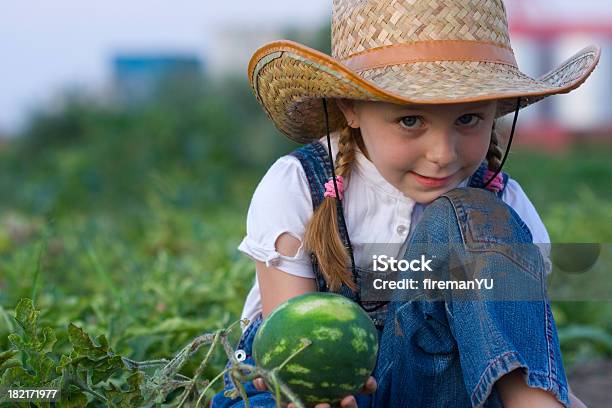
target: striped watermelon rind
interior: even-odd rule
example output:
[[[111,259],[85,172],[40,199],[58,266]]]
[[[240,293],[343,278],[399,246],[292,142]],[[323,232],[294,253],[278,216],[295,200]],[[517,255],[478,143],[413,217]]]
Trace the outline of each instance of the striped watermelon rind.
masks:
[[[378,348],[378,332],[368,315],[361,307],[351,300],[338,294],[322,292],[313,292],[295,297],[280,305],[269,315],[259,328],[253,343],[253,356],[257,365],[269,370],[279,366],[294,352],[302,346],[303,339],[309,339],[312,343],[297,355],[278,372],[279,376],[306,405],[326,402],[332,404],[339,402],[344,396],[357,393],[372,372],[376,363]]]

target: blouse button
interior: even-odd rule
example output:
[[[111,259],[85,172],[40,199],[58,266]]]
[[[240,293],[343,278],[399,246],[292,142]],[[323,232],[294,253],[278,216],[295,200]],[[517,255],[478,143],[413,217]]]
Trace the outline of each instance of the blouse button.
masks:
[[[398,234],[403,235],[407,231],[407,227],[404,225],[399,225],[396,230]]]

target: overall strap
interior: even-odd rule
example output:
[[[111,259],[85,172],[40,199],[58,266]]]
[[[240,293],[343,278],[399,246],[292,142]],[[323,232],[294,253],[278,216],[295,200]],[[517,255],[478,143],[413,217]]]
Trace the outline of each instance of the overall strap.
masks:
[[[468,182],[468,187],[479,188],[484,188],[484,183],[491,177],[492,173],[488,168],[486,161],[483,161],[479,167],[476,171],[470,178]],[[493,192],[501,199],[506,187],[509,178],[508,174],[504,172],[500,172],[495,179],[486,188],[488,190]]]
[[[328,155],[324,146],[319,141],[314,141],[309,144],[303,146],[295,150],[290,154],[299,160],[303,168],[307,178],[310,193],[313,207],[313,212],[319,207],[324,198],[324,185],[331,175],[328,169],[325,165]],[[310,255],[318,291],[323,292],[328,292],[328,286],[320,269],[315,255],[312,252]]]
[[[290,154],[299,160],[306,174],[312,199],[313,210],[316,210],[323,201],[325,189],[324,185],[331,176],[329,169],[325,164],[328,156],[326,149],[321,142],[315,141],[297,149]]]

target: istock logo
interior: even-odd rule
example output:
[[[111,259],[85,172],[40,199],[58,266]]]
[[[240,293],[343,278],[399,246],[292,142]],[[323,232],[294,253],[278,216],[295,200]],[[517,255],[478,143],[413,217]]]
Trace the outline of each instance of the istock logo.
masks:
[[[420,271],[422,272],[427,271],[431,272],[433,271],[429,265],[432,261],[432,259],[427,259],[422,254],[420,259],[406,260],[404,259],[398,260],[393,257],[390,257],[386,255],[373,255],[373,271],[378,271],[382,272],[389,271],[402,271],[400,272],[411,271],[416,272]]]

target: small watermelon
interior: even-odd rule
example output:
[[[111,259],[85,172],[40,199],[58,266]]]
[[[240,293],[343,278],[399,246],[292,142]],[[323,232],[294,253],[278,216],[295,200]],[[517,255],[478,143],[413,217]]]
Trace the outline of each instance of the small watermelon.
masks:
[[[373,371],[376,362],[378,349],[378,332],[369,316],[360,306],[348,298],[334,293],[314,292],[295,297],[280,305],[270,314],[260,327],[253,342],[253,357],[258,366],[270,370],[281,365],[288,357],[302,346],[302,339],[309,339],[312,343],[293,358],[277,373],[281,380],[307,405],[322,403],[337,404],[344,396],[357,393]]]

